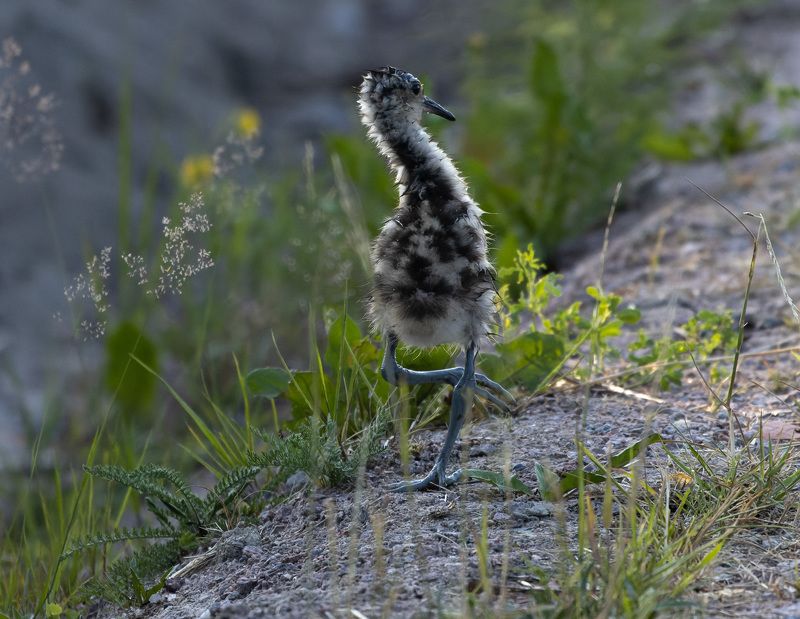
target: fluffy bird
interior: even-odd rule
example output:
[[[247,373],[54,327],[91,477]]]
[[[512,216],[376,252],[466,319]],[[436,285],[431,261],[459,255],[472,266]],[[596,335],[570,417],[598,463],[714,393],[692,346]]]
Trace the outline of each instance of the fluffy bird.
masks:
[[[371,255],[374,272],[374,284],[368,314],[385,341],[382,376],[392,384],[446,383],[454,386],[447,436],[433,468],[424,478],[393,484],[393,491],[422,490],[434,486],[445,487],[459,480],[462,471],[447,474],[448,461],[475,393],[502,407],[508,407],[502,398],[513,402],[513,396],[500,385],[474,370],[479,343],[489,332],[495,301],[494,270],[487,257],[487,236],[481,220],[482,211],[469,195],[467,185],[450,159],[420,124],[425,111],[454,122],[454,115],[423,93],[423,85],[414,75],[391,66],[366,72],[357,98],[363,124],[396,176],[400,202],[374,242]],[[447,343],[461,344],[466,352],[464,366],[424,372],[409,370],[397,364],[396,352],[399,341],[421,348]]]

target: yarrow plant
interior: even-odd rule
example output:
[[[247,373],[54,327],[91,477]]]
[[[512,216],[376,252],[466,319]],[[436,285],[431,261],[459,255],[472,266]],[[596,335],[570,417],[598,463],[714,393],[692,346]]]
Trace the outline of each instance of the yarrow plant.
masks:
[[[109,308],[108,298],[109,294],[107,285],[110,275],[111,247],[106,247],[101,251],[99,256],[95,255],[86,263],[85,271],[77,275],[71,284],[65,288],[64,293],[67,300],[71,303],[79,299],[88,300],[92,306],[97,317],[90,319],[81,320],[80,327],[85,339],[96,339],[104,335],[108,322],[106,318]]]
[[[41,86],[34,80],[30,64],[22,56],[22,47],[12,38],[5,38],[0,45],[0,157],[18,182],[30,181],[59,169],[64,147],[62,137],[56,126],[53,112],[56,106],[56,100],[53,94],[44,92]]]
[[[144,256],[129,252],[119,256],[127,267],[127,275],[150,297],[159,299],[169,294],[181,295],[187,280],[214,265],[210,250],[197,246],[193,238],[210,230],[211,224],[204,210],[205,205],[202,193],[194,193],[187,202],[179,204],[179,215],[175,221],[165,216],[162,221],[164,242],[158,259],[158,276],[151,275]],[[111,276],[112,247],[106,247],[99,253],[86,262],[85,271],[77,275],[65,289],[64,294],[70,303],[80,300],[87,301],[95,318],[81,320],[79,324],[84,340],[101,338],[105,333],[108,322],[107,318],[110,308],[108,283]]]
[[[209,251],[203,248],[198,248],[189,241],[190,235],[208,232],[211,227],[208,217],[204,210],[204,201],[201,193],[193,193],[188,202],[179,204],[180,217],[175,223],[167,217],[163,218],[162,223],[165,242],[160,255],[158,280],[151,283],[142,255],[130,253],[124,254],[122,258],[128,268],[128,275],[136,281],[138,285],[146,287],[146,294],[158,299],[170,293],[180,295],[187,280],[200,272],[213,266],[214,262]]]

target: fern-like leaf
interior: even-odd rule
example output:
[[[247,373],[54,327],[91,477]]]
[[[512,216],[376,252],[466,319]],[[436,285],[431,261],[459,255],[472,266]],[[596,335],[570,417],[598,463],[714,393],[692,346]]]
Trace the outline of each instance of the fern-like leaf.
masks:
[[[205,501],[204,510],[206,522],[212,520],[221,510],[229,508],[231,504],[235,499],[256,476],[262,469],[257,466],[246,466],[233,469],[220,479],[210,491]]]
[[[134,529],[122,528],[110,533],[103,533],[87,536],[76,541],[61,557],[62,561],[75,554],[100,546],[127,541],[138,540],[171,539],[177,539],[181,534],[179,530],[171,528],[136,528]]]

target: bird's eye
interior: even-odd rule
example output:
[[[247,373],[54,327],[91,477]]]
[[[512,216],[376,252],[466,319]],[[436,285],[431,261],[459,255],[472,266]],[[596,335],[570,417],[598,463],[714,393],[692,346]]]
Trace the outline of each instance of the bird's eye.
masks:
[[[419,95],[421,91],[421,84],[418,82],[414,82],[411,87],[411,90],[414,95]]]

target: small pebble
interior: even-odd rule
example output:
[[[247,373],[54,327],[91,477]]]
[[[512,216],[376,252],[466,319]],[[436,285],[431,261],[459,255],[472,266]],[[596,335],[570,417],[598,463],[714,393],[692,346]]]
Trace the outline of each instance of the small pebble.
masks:
[[[291,491],[299,490],[311,483],[311,480],[309,476],[305,471],[301,470],[297,471],[288,478],[285,483],[286,487]]]
[[[241,597],[245,597],[250,594],[257,585],[259,581],[256,579],[250,578],[246,578],[238,581],[236,585],[236,590],[237,594]]]
[[[536,518],[543,518],[551,516],[553,512],[553,507],[551,503],[540,501],[534,501],[526,503],[512,505],[510,509],[512,516],[519,520],[530,520]]]
[[[249,557],[257,557],[261,555],[263,550],[258,546],[248,545],[242,548],[242,554]]]
[[[553,504],[548,502],[542,501],[533,501],[529,506],[530,511],[531,509],[531,514],[537,517],[550,517],[553,513]]]
[[[496,523],[502,523],[507,522],[512,518],[507,513],[498,511],[493,514],[492,520]]]
[[[497,450],[497,446],[490,444],[480,444],[470,448],[469,455],[471,458],[484,456],[488,456],[494,454]]]
[[[685,419],[681,419],[674,422],[674,426],[679,430],[686,430],[690,428],[691,424],[690,420],[683,418]]]

